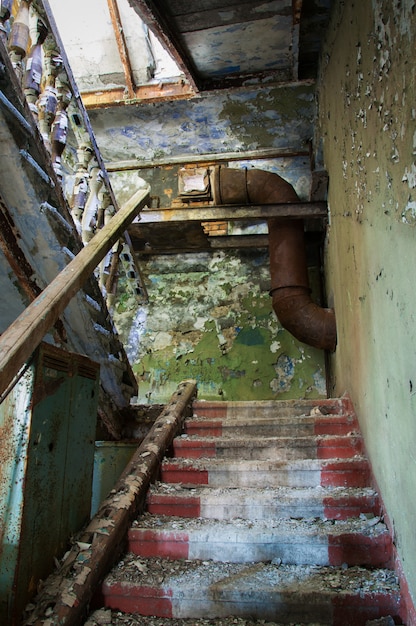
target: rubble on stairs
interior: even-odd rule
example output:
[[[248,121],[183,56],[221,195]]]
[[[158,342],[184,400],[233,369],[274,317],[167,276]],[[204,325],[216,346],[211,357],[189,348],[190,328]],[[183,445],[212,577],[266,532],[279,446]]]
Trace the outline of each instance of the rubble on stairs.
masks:
[[[370,471],[355,416],[342,399],[315,402],[302,401],[238,403],[194,403],[194,416],[186,419],[184,434],[175,438],[172,457],[163,459],[159,482],[151,486],[147,499],[147,511],[134,522],[129,532],[128,551],[105,579],[97,603],[114,625],[150,624],[154,626],[255,624],[305,626],[364,626],[368,624],[401,624],[401,599],[398,581],[392,566],[392,540],[383,520],[379,497],[369,484]],[[93,612],[86,624],[95,625]]]

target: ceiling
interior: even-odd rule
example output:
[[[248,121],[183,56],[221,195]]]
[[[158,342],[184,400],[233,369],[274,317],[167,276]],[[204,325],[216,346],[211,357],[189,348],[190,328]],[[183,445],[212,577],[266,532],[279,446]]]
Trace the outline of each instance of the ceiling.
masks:
[[[227,87],[252,80],[271,80],[282,82],[315,77],[316,73],[321,36],[327,25],[330,4],[330,0],[252,0],[244,2],[235,0],[199,0],[195,11],[195,3],[184,0],[129,0],[130,4],[154,33],[164,42],[187,77],[197,90]]]
[[[75,0],[68,3],[57,0],[47,0],[43,5],[50,6],[86,108],[97,108],[112,105],[189,97],[198,92],[244,85],[289,83],[316,77],[321,40],[328,22],[331,0],[199,0],[195,11],[195,3],[188,0]]]

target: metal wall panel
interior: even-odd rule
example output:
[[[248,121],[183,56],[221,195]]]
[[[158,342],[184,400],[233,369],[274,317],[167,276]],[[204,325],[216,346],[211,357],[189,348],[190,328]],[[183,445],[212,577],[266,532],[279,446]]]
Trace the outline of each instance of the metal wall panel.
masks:
[[[82,527],[89,518],[90,512],[98,390],[99,366],[85,357],[60,350],[42,343],[27,371],[0,406],[0,429],[3,435],[0,446],[1,463],[0,474],[0,622],[10,624],[19,623],[21,613],[30,596],[35,593],[38,581],[47,577],[54,567],[54,557],[59,558],[67,549],[70,536]]]

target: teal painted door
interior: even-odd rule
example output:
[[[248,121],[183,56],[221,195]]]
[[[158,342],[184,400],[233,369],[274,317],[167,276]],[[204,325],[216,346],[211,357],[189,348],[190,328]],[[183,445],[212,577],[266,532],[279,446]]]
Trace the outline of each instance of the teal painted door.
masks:
[[[2,616],[8,624],[19,623],[20,614],[30,596],[35,592],[38,581],[45,578],[54,569],[54,558],[60,558],[68,547],[70,536],[81,528],[89,518],[91,500],[95,434],[98,394],[98,365],[82,356],[62,351],[43,343],[37,352],[29,371],[31,393],[28,393],[28,384],[22,387],[20,381],[12,393],[18,400],[24,392],[23,408],[15,412],[14,419],[22,421],[19,412],[26,416],[26,431],[24,443],[19,450],[15,446],[15,458],[10,461],[16,465],[16,457],[20,454],[23,465],[21,472],[22,480],[18,483],[9,480],[9,493],[15,494],[3,508],[7,513],[7,517],[14,520],[14,546],[5,577],[1,582]],[[1,554],[0,573],[6,568]],[[9,409],[5,406],[4,419],[11,419],[8,415]]]

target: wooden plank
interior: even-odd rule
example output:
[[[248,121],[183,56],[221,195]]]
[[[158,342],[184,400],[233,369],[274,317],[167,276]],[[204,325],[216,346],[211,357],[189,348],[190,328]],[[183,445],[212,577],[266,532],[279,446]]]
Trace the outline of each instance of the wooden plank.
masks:
[[[226,25],[247,23],[262,19],[274,18],[276,15],[287,16],[292,16],[292,7],[290,2],[281,2],[277,7],[275,3],[271,4],[264,3],[261,11],[253,3],[245,4],[239,4],[229,9],[222,7],[215,9],[211,7],[207,10],[199,10],[191,13],[178,16],[175,20],[177,24],[178,31],[183,34],[188,32],[199,31],[203,31],[209,28],[218,28]]]
[[[177,99],[188,99],[195,96],[195,91],[189,84],[184,81],[174,82],[159,83],[156,85],[144,85],[134,87],[133,94],[127,98],[123,87],[100,90],[99,91],[83,92],[81,95],[85,108],[89,110],[103,108],[109,105],[114,106],[121,106],[144,102],[147,104],[153,102],[162,102]]]
[[[246,0],[242,2],[241,0],[199,0],[198,5],[198,11],[211,10],[209,9],[223,10],[228,12],[233,10],[237,10],[240,6],[257,6],[266,7],[271,4],[276,6],[276,0]],[[188,0],[164,0],[163,3],[165,9],[174,17],[195,13],[195,7],[193,3]],[[278,0],[278,4],[291,4],[291,0]]]
[[[149,199],[149,189],[139,190],[92,239],[44,290],[6,330],[0,338],[0,394],[2,394],[42,340],[45,335],[61,314],[74,295],[81,289],[84,283],[120,236]]]
[[[128,51],[125,38],[122,24],[118,7],[117,0],[107,0],[109,11],[120,57],[123,67],[129,99],[134,97],[134,83],[133,72],[129,57]]]
[[[147,209],[140,214],[140,220],[131,226],[130,231],[141,224],[164,223],[172,223],[186,221],[202,221],[265,220],[272,218],[284,218],[299,219],[322,218],[327,216],[327,204],[323,202],[307,203],[273,204],[263,205],[249,205],[245,206],[235,205],[226,205],[219,207],[207,206],[195,208],[181,208]]]
[[[267,234],[259,235],[242,235],[220,236],[210,236],[208,240],[212,249],[230,249],[253,248],[267,248],[269,244],[269,238]]]

